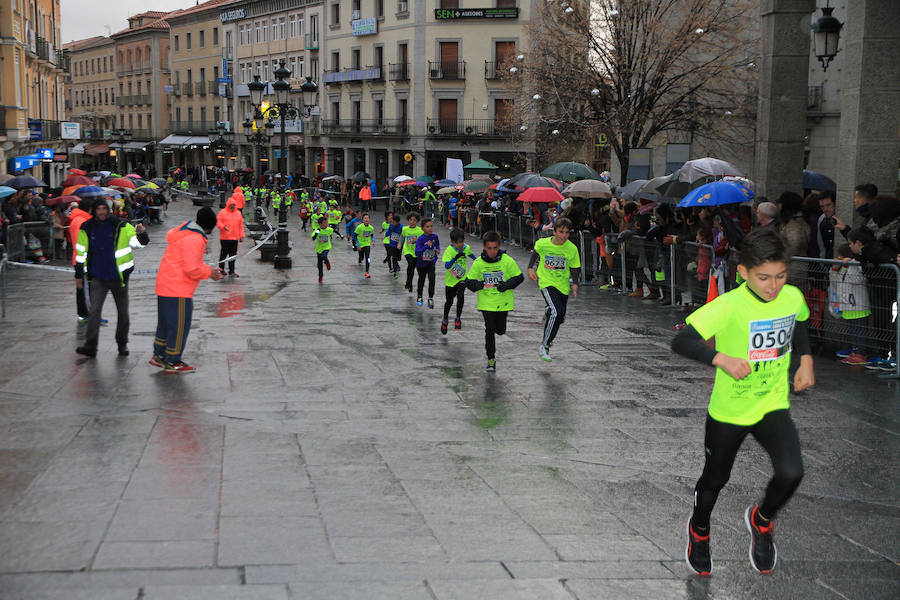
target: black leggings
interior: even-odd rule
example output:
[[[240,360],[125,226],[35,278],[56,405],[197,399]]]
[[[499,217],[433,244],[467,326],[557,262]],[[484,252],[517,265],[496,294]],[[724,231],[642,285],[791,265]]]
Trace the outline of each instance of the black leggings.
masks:
[[[417,288],[417,293],[418,297],[422,297],[426,275],[428,280],[428,298],[433,298],[435,290],[435,262],[430,262],[423,266],[417,266],[418,277]]]
[[[389,270],[398,274],[400,270],[400,258],[401,250],[398,248],[389,246],[387,250],[388,252],[388,260]]]
[[[365,268],[367,274],[369,272],[370,260],[370,256],[371,246],[358,247],[359,262],[361,263],[365,260]]]
[[[443,317],[444,320],[448,320],[450,310],[453,305],[455,298],[456,302],[456,318],[460,320],[463,308],[466,288],[465,281],[461,281],[453,286],[445,286],[445,301]]]
[[[329,263],[328,256],[329,250],[325,250],[320,253],[317,253],[317,262],[318,276],[321,278],[323,275],[323,264],[326,264],[330,266],[330,261]]]
[[[238,248],[238,240],[220,240],[220,254],[219,259],[220,265],[224,270],[225,264],[221,262],[230,257],[236,257]],[[235,274],[235,260],[229,260],[227,263],[227,268],[231,274]]]
[[[412,288],[413,277],[416,270],[416,264],[417,260],[415,256],[406,254],[408,255],[404,255],[407,262],[407,273],[406,288],[411,290]]]
[[[506,331],[508,311],[489,311],[483,310],[482,313],[485,323],[485,348],[488,359],[495,359],[495,335],[504,335]]]
[[[706,459],[703,472],[695,487],[694,510],[692,520],[693,525],[702,529],[709,528],[710,516],[720,491],[728,481],[736,455],[745,437],[751,433],[770,457],[774,472],[768,484],[763,501],[759,504],[759,511],[767,519],[775,518],[779,509],[789,500],[799,485],[804,473],[798,434],[787,408],[770,412],[759,422],[750,426],[740,426],[717,421],[707,415],[705,430],[705,445]]]
[[[557,335],[560,325],[564,322],[566,313],[568,295],[561,292],[554,286],[549,286],[540,290],[547,305],[545,312],[546,317],[542,341],[542,345],[549,347]]]

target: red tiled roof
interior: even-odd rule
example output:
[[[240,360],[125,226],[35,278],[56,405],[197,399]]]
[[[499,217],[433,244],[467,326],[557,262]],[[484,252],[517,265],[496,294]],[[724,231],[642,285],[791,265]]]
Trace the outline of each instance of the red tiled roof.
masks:
[[[132,28],[127,28],[113,34],[109,37],[115,37],[141,31],[154,30],[169,30],[169,24],[165,17],[140,26]],[[171,13],[161,13],[166,16],[173,14]]]
[[[65,50],[74,51],[83,50],[98,46],[102,46],[113,41],[105,36],[94,36],[94,37],[73,41],[63,45],[61,49]]]
[[[209,0],[207,1],[188,8],[175,11],[168,16],[176,18],[205,11],[225,5],[246,1],[244,0]]]

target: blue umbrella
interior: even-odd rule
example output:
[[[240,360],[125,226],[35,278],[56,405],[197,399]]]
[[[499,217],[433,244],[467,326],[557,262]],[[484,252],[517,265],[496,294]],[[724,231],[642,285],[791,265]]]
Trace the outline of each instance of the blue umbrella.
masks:
[[[437,187],[450,187],[455,186],[458,182],[448,179],[442,179],[435,182],[434,185]]]
[[[828,190],[836,191],[836,183],[828,177],[819,173],[807,170],[803,170],[802,175],[803,187],[804,189],[821,191]]]
[[[691,191],[678,203],[678,207],[713,206],[741,203],[752,199],[755,195],[751,190],[738,182],[728,181],[715,181],[699,187]]]
[[[0,198],[8,197],[17,193],[17,190],[11,187],[5,186],[0,186]]]
[[[25,188],[44,187],[48,185],[41,180],[29,175],[24,175],[18,176],[5,181],[3,185],[20,190]]]
[[[95,197],[99,197],[106,196],[107,192],[100,187],[96,186],[84,186],[74,190],[73,194],[83,198]]]

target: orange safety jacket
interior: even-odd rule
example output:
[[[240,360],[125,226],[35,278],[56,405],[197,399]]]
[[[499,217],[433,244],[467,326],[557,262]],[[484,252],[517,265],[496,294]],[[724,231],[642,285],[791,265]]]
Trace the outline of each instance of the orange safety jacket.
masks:
[[[212,274],[212,268],[202,262],[208,240],[207,236],[199,225],[193,221],[187,221],[170,230],[166,236],[167,244],[158,271],[155,290],[156,295],[166,297],[192,298],[200,281],[209,278]]]

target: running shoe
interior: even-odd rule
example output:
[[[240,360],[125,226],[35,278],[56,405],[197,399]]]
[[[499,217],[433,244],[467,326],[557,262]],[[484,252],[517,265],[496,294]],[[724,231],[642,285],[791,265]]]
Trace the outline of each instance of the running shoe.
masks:
[[[183,362],[178,362],[176,363],[167,363],[164,370],[164,374],[186,374],[195,372],[196,368],[187,364]]]
[[[420,297],[418,297],[416,302],[419,307],[423,306],[423,299]]]
[[[87,346],[80,346],[76,348],[76,353],[92,358],[96,357],[97,353],[97,348],[91,348]]]
[[[441,333],[445,335],[447,334],[448,328],[448,320],[446,319],[442,319],[441,328]]]
[[[318,282],[320,285],[323,281],[323,278],[324,277],[320,276],[318,278]]]
[[[393,278],[396,280],[397,279],[399,279],[399,273],[395,271],[393,274]]]
[[[371,278],[371,277],[370,273],[366,272],[364,275],[365,278],[367,279]]]
[[[152,366],[164,369],[166,367],[164,359],[154,354],[148,362]]]
[[[892,372],[896,371],[897,367],[896,358],[890,358],[882,361],[879,365],[879,370],[886,372]]]
[[[851,348],[846,348],[848,349],[841,350],[836,352],[836,355],[838,358],[845,359],[850,356],[853,352]]]
[[[685,560],[691,570],[700,576],[706,577],[710,575],[712,567],[712,562],[710,552],[710,534],[703,536],[696,533],[691,526],[691,517],[689,516],[687,520],[687,536],[688,540],[685,552]]]
[[[460,318],[456,318],[455,321],[455,330],[461,330],[461,320]]]
[[[543,361],[551,362],[552,358],[548,347],[542,344],[539,349],[539,356]]]
[[[100,320],[100,324],[101,326],[108,325],[109,321],[106,319],[101,318]]]
[[[80,323],[86,323],[88,319],[85,317],[78,316],[77,318],[77,322]]]
[[[879,356],[873,356],[875,357],[870,357],[868,361],[865,365],[866,368],[870,370],[881,370],[880,364],[885,360]]]
[[[433,298],[428,298],[427,303],[429,309],[433,309],[434,307],[434,303]]]
[[[128,356],[130,353],[127,344],[121,344],[119,345],[118,346],[118,355],[121,356]]]
[[[751,541],[749,551],[749,556],[752,567],[760,574],[769,574],[774,570],[777,560],[777,551],[773,540],[774,524],[770,521],[766,527],[758,525],[756,519],[759,509],[757,504],[746,509],[744,517],[745,523],[750,535]]]
[[[327,270],[331,270],[331,265],[330,261],[326,260],[324,264],[325,264]]]
[[[496,360],[494,359],[488,359],[486,370],[488,372],[496,372]]]
[[[599,288],[597,289],[606,290],[612,289],[613,285],[609,283],[604,284],[597,287]]]
[[[843,358],[840,362],[844,364],[856,366],[867,365],[867,358],[857,353],[850,353],[847,357]]]

